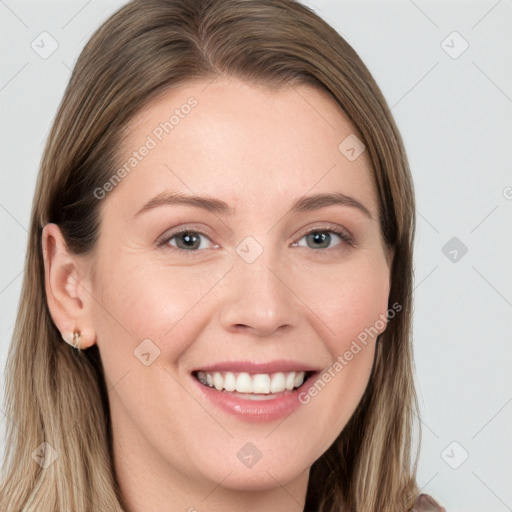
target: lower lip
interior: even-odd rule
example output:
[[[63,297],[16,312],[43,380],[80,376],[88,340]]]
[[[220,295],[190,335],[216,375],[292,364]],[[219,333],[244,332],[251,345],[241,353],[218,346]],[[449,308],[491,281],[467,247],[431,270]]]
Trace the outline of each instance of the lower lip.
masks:
[[[204,397],[222,410],[235,416],[240,419],[250,422],[269,422],[281,419],[286,417],[296,410],[301,404],[298,398],[300,394],[308,391],[309,387],[313,385],[315,381],[316,371],[306,381],[301,387],[292,391],[288,390],[278,394],[273,399],[255,400],[238,396],[234,393],[223,391],[218,391],[216,388],[207,386],[201,383],[196,377],[192,376],[193,379],[199,387],[200,392]]]

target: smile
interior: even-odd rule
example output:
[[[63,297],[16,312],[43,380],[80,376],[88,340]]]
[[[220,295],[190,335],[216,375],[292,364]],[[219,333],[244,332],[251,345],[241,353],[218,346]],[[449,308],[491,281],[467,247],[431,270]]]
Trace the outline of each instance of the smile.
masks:
[[[261,368],[258,373],[228,371],[224,369],[212,370],[194,370],[191,375],[198,387],[199,401],[204,400],[223,411],[245,422],[262,422],[281,421],[303,405],[298,398],[299,394],[314,384],[313,376],[318,375],[318,371],[301,370],[297,371],[273,371],[269,373],[261,373]]]
[[[213,387],[218,391],[234,392],[246,394],[261,395],[269,395],[283,392],[287,390],[291,391],[301,386],[304,382],[311,372],[299,371],[267,373],[252,374],[247,372],[215,371],[217,372],[196,371],[195,375],[198,380],[206,386]]]

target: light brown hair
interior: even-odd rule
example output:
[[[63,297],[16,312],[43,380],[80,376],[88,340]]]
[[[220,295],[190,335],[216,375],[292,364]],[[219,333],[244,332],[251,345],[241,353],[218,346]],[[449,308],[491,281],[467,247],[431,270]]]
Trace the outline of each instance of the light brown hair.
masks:
[[[117,155],[130,120],[151,100],[169,89],[197,79],[210,80],[221,74],[277,88],[300,83],[318,87],[334,98],[354,126],[368,153],[379,200],[380,225],[385,243],[393,252],[389,305],[400,303],[401,310],[378,339],[373,370],[363,397],[351,419],[334,443],[311,467],[305,511],[404,512],[411,509],[417,489],[415,479],[416,458],[412,457],[412,430],[417,409],[413,380],[411,337],[412,293],[412,256],[415,221],[414,191],[403,143],[388,106],[373,77],[351,46],[312,10],[292,0],[134,0],[119,10],[96,31],[79,56],[49,136],[40,167],[33,205],[21,298],[5,374],[5,405],[8,418],[3,480],[0,490],[0,510],[10,512],[123,512],[123,507],[113,469],[108,395],[97,345],[79,353],[64,342],[51,317],[46,303],[41,238],[42,229],[49,221],[59,225],[69,250],[76,254],[94,253],[102,203],[92,192],[107,182],[119,164]],[[60,454],[57,460],[46,469],[35,463],[30,454],[45,440]]]

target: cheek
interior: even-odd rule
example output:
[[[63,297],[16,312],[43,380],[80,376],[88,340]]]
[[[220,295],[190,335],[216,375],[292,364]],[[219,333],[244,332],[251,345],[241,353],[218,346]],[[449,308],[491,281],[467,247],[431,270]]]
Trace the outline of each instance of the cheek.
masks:
[[[119,353],[118,348],[129,354],[145,339],[150,339],[171,358],[178,355],[185,347],[186,339],[193,339],[195,332],[201,329],[201,319],[202,301],[229,270],[229,265],[217,265],[208,272],[198,266],[173,267],[135,255],[124,255],[116,260],[115,264],[107,264],[98,272],[95,293],[100,299],[95,312],[96,319],[95,324],[98,336],[98,344],[102,346],[102,340],[108,340],[108,349]]]
[[[320,272],[316,273],[315,278],[304,282],[300,291],[301,295],[309,309],[314,312],[324,326],[322,337],[328,345],[333,356],[342,354],[349,349],[353,340],[365,341],[369,342],[385,329],[389,294],[389,270],[384,260],[373,258],[366,261],[361,259],[331,271],[324,269]]]
[[[325,430],[320,438],[324,444],[316,447],[319,450],[326,449],[342,430],[355,410],[366,388],[370,376],[374,358],[376,337],[385,329],[389,294],[389,277],[388,268],[384,261],[375,259],[370,262],[359,261],[328,274],[318,274],[314,286],[302,286],[301,297],[307,297],[308,306],[317,316],[316,324],[321,330],[321,336],[331,356],[331,364],[319,375],[314,385],[301,399],[304,404],[314,407],[318,425],[323,425]]]

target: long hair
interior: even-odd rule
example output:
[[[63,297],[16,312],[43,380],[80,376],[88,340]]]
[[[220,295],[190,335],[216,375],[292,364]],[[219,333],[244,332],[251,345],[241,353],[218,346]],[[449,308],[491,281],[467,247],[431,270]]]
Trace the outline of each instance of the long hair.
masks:
[[[385,243],[393,252],[389,304],[399,303],[401,310],[378,338],[373,369],[365,392],[352,417],[330,448],[311,466],[305,511],[403,512],[412,509],[417,488],[415,479],[417,454],[413,457],[413,429],[418,406],[414,388],[411,340],[413,242],[415,226],[414,191],[403,143],[389,108],[373,77],[354,50],[337,32],[310,9],[292,0],[133,0],[113,15],[96,31],[79,56],[47,140],[40,167],[31,216],[21,298],[5,372],[6,445],[0,499],[0,510],[10,512],[123,512],[123,505],[114,472],[111,445],[112,435],[106,382],[97,345],[79,353],[63,341],[51,318],[45,296],[41,230],[49,221],[59,225],[68,247],[74,254],[92,253],[97,242],[101,203],[93,191],[108,181],[119,164],[118,152],[129,122],[146,104],[167,90],[197,79],[210,80],[221,74],[277,88],[306,83],[325,91],[339,104],[366,147],[379,200],[379,222]],[[43,455],[57,459],[47,467],[35,462]]]

